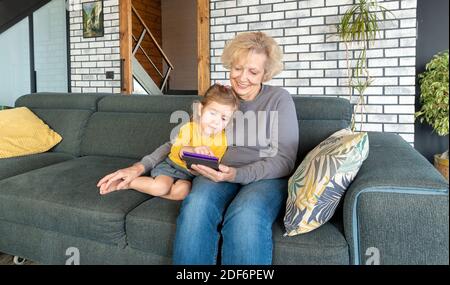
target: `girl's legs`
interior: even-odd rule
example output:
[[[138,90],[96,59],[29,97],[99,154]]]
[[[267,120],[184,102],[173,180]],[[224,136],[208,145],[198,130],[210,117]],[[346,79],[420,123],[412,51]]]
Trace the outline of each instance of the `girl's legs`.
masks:
[[[191,185],[191,182],[187,180],[179,180],[173,183],[174,179],[168,176],[161,175],[154,178],[143,176],[138,177],[133,180],[130,183],[129,187],[140,192],[152,195],[153,196],[159,196],[163,198],[174,200],[183,200],[189,193]],[[102,192],[101,194],[106,194],[115,191],[115,187],[121,182],[120,180],[110,185],[110,190]]]
[[[153,196],[162,196],[167,195],[170,191],[174,181],[175,180],[171,177],[163,175],[160,175],[154,178],[142,176],[136,178],[130,182],[130,188],[138,191],[144,193],[149,194]]]
[[[273,246],[272,235],[272,226],[286,200],[287,192],[287,179],[270,179],[253,182],[247,185],[243,186],[226,211],[222,231],[223,240],[222,253],[222,264],[226,265],[231,264],[255,264],[259,265],[272,263],[272,250]]]
[[[226,182],[217,183],[201,176],[199,176],[193,179],[191,193],[183,201],[177,221],[176,233],[174,242],[173,259],[173,264],[216,264],[216,259],[218,251],[219,234],[218,227],[222,221],[224,212],[227,206],[239,190],[240,185]]]
[[[191,188],[191,184],[192,184],[190,181],[186,180],[178,179],[172,186],[168,194],[160,196],[164,198],[172,200],[183,200],[189,193]]]

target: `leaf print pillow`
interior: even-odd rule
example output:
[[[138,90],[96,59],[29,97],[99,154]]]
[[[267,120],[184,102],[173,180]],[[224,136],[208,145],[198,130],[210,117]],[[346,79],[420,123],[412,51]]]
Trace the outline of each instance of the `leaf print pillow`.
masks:
[[[307,155],[288,182],[288,195],[284,223],[286,231],[285,235],[292,236],[309,232],[321,226],[331,219],[337,207],[347,188],[357,174],[362,164],[368,155],[369,149],[369,142],[367,133],[363,132],[357,133],[347,129],[343,129],[333,134],[322,142],[311,151]]]

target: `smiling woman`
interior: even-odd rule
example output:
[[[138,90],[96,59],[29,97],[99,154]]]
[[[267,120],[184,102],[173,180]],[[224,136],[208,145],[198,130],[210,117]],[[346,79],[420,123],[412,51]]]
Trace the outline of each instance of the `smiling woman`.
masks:
[[[242,100],[249,101],[253,100],[256,97],[260,90],[264,75],[264,64],[268,57],[264,54],[255,52],[256,51],[250,51],[245,55],[241,58],[236,60],[236,63],[231,67],[230,78],[230,82],[234,90]]]
[[[236,36],[227,46],[224,50],[221,58],[224,67],[228,69],[236,68],[241,65],[244,59],[251,54],[256,54],[263,57],[262,66],[264,74],[263,82],[267,81],[282,71],[283,67],[282,60],[282,53],[280,48],[274,39],[265,35],[264,33],[259,32],[255,33],[242,33]]]
[[[231,138],[232,138],[218,171],[200,165],[191,167],[201,175],[194,179],[191,192],[183,202],[177,224],[173,261],[176,264],[272,264],[272,225],[284,203],[286,196],[287,178],[294,166],[298,143],[298,130],[296,113],[291,96],[283,89],[263,84],[282,70],[282,52],[275,40],[260,31],[239,34],[225,46],[222,57],[223,66],[229,70],[230,82],[233,90],[241,100],[240,110],[246,118],[254,118],[255,128],[248,128],[249,120],[234,121]],[[217,260],[220,236],[223,240],[221,260]],[[270,138],[261,140],[261,134],[267,130]],[[143,163],[148,162],[144,157]],[[275,120],[270,116],[274,114]]]

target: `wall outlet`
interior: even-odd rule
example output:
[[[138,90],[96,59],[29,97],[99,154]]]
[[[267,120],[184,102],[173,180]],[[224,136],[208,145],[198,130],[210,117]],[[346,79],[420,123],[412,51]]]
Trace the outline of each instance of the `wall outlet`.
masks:
[[[114,79],[114,71],[106,71],[106,79]]]

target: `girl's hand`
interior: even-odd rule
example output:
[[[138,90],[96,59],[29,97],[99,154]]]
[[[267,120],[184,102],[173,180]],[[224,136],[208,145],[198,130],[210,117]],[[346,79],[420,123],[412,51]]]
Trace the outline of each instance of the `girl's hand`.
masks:
[[[189,146],[185,146],[181,148],[179,154],[179,158],[182,159],[183,159],[183,156],[184,152],[194,152],[194,148]]]
[[[194,164],[190,167],[194,170],[199,174],[215,182],[221,182],[225,181],[229,182],[233,182],[236,176],[236,170],[235,168],[226,166],[222,164],[219,165],[219,170],[221,171],[217,171],[209,167],[202,165]]]
[[[214,156],[214,154],[211,149],[207,146],[197,146],[199,147],[194,147],[193,150],[195,153],[200,154],[212,156]]]

